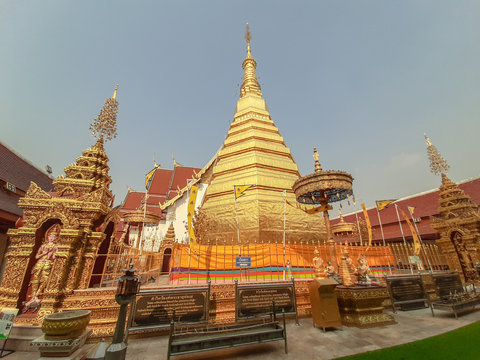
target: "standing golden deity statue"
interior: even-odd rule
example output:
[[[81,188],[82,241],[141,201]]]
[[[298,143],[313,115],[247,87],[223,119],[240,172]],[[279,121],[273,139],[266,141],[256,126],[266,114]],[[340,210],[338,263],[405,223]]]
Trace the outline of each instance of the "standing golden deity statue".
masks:
[[[55,224],[46,231],[44,243],[40,247],[35,257],[36,261],[31,274],[31,297],[29,301],[25,303],[25,308],[36,307],[40,305],[41,301],[38,297],[43,295],[51,270],[55,258],[55,254],[58,247],[57,243],[56,243],[60,233],[60,225]]]

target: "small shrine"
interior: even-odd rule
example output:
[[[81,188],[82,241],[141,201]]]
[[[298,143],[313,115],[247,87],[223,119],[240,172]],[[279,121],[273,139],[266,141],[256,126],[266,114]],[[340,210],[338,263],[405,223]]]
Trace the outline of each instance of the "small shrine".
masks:
[[[441,237],[437,242],[448,263],[450,269],[459,272],[463,282],[470,283],[478,279],[477,264],[479,264],[478,243],[480,236],[480,216],[478,207],[464,191],[459,188],[457,184],[451,181],[446,174],[450,167],[435,146],[430,141],[426,134],[427,150],[430,162],[431,172],[437,175],[441,175],[442,181],[440,188],[439,212],[439,216],[432,218],[432,226],[439,233]]]
[[[23,209],[23,219],[19,227],[8,231],[11,242],[6,255],[4,276],[0,286],[0,301],[5,307],[19,308],[21,313],[16,322],[38,325],[46,315],[58,311],[67,297],[75,290],[96,287],[101,278],[94,274],[101,274],[105,264],[105,257],[99,256],[108,252],[115,226],[119,219],[117,212],[112,208],[114,197],[109,187],[112,180],[109,175],[108,158],[104,149],[104,142],[116,138],[116,121],[118,108],[117,87],[112,97],[107,99],[104,106],[90,128],[97,141],[92,147],[83,151],[74,163],[65,168],[65,175],[57,177],[53,182],[54,192],[46,192],[32,181],[24,198],[19,200],[19,207]]]

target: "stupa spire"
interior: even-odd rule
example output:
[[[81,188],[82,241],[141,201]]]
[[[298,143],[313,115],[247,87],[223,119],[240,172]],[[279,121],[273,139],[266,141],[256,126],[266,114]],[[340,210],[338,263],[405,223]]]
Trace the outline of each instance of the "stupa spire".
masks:
[[[240,92],[240,99],[248,95],[256,95],[261,97],[262,95],[256,73],[256,62],[253,58],[251,54],[251,48],[250,44],[251,40],[251,35],[249,25],[247,22],[246,27],[245,39],[247,43],[247,55],[245,59],[242,64],[242,68],[244,69],[244,74]]]
[[[112,97],[106,99],[105,103],[98,116],[94,120],[92,124],[90,125],[90,129],[94,137],[105,139],[106,141],[111,140],[117,136],[117,124],[116,124],[118,109],[118,102],[116,99],[118,89],[118,85],[117,85],[112,96]]]
[[[424,135],[427,145],[427,153],[430,163],[431,172],[435,174],[444,176],[448,171],[450,167],[446,161],[435,146],[431,142],[425,133]]]

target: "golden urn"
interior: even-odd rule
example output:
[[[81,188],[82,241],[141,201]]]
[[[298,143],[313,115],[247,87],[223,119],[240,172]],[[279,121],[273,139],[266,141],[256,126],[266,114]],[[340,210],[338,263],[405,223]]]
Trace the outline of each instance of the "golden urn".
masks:
[[[50,340],[60,340],[71,339],[80,336],[86,328],[90,320],[90,310],[73,310],[71,311],[66,311],[54,313],[46,316],[43,321],[42,325],[42,329],[45,339]]]

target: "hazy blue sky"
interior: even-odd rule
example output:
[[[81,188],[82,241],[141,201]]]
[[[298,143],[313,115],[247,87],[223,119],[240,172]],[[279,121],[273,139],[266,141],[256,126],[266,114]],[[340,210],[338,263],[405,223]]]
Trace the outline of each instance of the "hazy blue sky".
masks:
[[[351,173],[355,177],[354,190],[358,199],[370,206],[375,200],[396,198],[437,187],[441,180],[429,172],[423,133],[427,133],[451,165],[450,176],[454,182],[479,175],[480,81],[480,1],[229,1],[37,1],[1,0],[0,8],[0,140],[41,168],[51,164],[56,177],[94,141],[87,129],[118,82],[119,89],[118,137],[106,145],[117,204],[123,200],[128,186],[143,190],[144,174],[153,167],[153,153],[162,166],[172,168],[171,153],[182,165],[203,167],[222,144],[233,116],[243,72],[241,64],[245,56],[244,28],[247,21],[251,24],[253,56],[258,62],[257,73],[272,117],[298,165],[302,176],[313,171],[312,147],[317,145],[323,169],[340,169]]]

